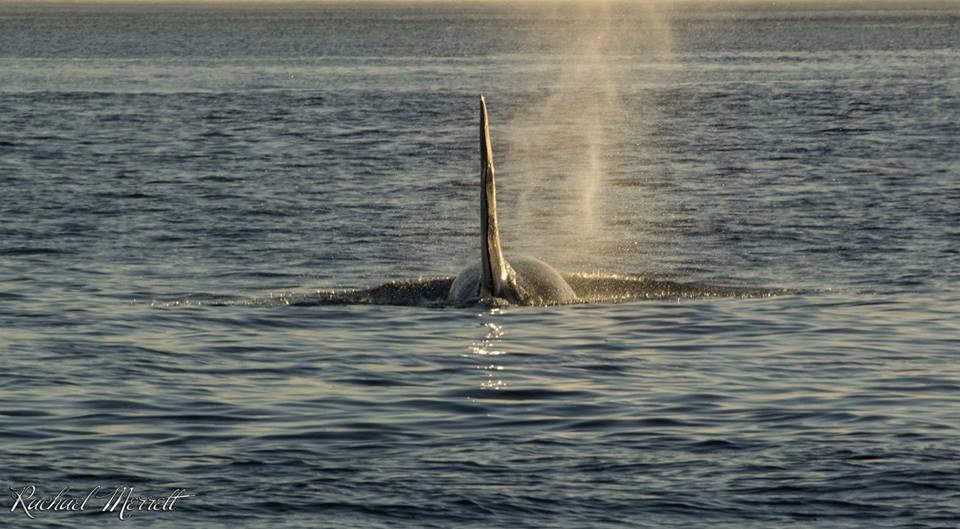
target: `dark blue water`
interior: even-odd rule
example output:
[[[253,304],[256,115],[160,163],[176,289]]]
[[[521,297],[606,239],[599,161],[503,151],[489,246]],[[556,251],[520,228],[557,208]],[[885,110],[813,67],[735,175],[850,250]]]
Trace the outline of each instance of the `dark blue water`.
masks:
[[[126,512],[130,527],[857,527],[955,527],[960,519],[960,75],[960,8],[954,3],[817,6],[530,7],[514,6],[0,6],[0,463],[3,487],[37,486],[36,498],[128,487],[151,498],[187,491],[172,510]],[[639,274],[676,281],[805,292],[760,299],[712,298],[493,310],[346,305],[289,307],[284,300],[324,289],[374,286],[388,280],[451,275],[478,257],[477,100],[479,92],[490,98],[505,251],[537,255],[564,271]],[[81,512],[35,511],[32,521],[11,496],[0,503],[3,527],[101,527],[119,525],[118,512],[98,513],[109,495],[100,495]]]

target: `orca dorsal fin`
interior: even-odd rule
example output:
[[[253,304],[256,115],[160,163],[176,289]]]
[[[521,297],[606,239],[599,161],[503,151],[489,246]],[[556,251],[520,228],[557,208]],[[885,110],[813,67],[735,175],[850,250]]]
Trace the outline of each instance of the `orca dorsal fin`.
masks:
[[[481,173],[481,274],[479,289],[479,297],[503,297],[505,287],[509,279],[509,267],[502,254],[497,216],[495,178],[495,174],[487,108],[485,96],[480,95],[480,139]]]

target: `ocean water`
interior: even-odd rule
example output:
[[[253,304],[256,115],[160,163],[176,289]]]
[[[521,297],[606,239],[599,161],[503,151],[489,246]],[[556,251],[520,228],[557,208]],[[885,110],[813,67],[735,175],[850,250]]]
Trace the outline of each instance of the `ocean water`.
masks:
[[[94,495],[82,511],[25,510],[12,494],[0,503],[2,527],[499,527],[956,527],[960,522],[960,9],[956,3],[781,5],[573,6],[480,4],[240,6],[0,5],[0,464],[3,486],[34,498]],[[505,252],[535,255],[568,272],[635,274],[671,281],[787,292],[771,297],[702,297],[528,308],[443,308],[301,303],[332,289],[365,288],[392,280],[453,275],[478,257],[477,96],[490,100]],[[119,486],[139,496],[168,498],[178,488],[188,495],[161,511],[99,512]]]

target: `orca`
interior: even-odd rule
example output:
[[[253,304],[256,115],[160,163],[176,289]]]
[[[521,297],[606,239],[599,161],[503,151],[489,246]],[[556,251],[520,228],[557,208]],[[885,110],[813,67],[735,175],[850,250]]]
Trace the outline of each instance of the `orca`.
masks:
[[[168,308],[201,304],[218,305],[249,304],[260,305],[274,303],[299,306],[352,304],[413,306],[434,308],[482,306],[496,308],[513,305],[528,306],[604,303],[619,303],[644,300],[670,300],[722,297],[753,298],[806,293],[802,290],[714,285],[695,282],[684,283],[638,274],[611,274],[599,272],[560,273],[539,259],[518,255],[505,259],[501,245],[496,204],[495,174],[486,99],[480,95],[480,259],[455,277],[447,276],[393,280],[372,288],[346,288],[320,289],[308,294],[292,292],[266,298],[222,297],[203,295],[192,296],[159,305]]]
[[[513,305],[524,306],[540,306],[600,303],[619,303],[639,300],[723,297],[755,298],[802,292],[793,290],[713,285],[694,282],[685,283],[636,274],[610,274],[599,272],[560,273],[545,262],[532,257],[515,255],[505,258],[501,243],[498,222],[494,165],[486,98],[480,95],[480,259],[454,277],[448,276],[393,280],[373,288],[347,288],[317,289],[315,293],[304,295],[290,292],[276,299],[286,305],[370,304],[433,307],[459,307],[482,306],[496,308]],[[244,302],[261,303],[265,300],[248,300]]]
[[[513,256],[508,260],[504,257],[499,232],[496,199],[495,172],[486,97],[480,95],[480,261],[461,271],[450,286],[447,300],[456,305],[480,304],[489,305],[552,305],[578,303],[577,294],[560,273],[541,260],[526,256]]]

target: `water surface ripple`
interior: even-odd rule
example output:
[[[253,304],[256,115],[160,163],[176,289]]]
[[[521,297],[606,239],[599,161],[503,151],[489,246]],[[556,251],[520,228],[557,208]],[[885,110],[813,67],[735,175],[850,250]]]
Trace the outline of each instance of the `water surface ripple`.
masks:
[[[951,4],[865,6],[679,7],[667,21],[671,47],[638,41],[597,63],[556,43],[570,33],[646,22],[643,8],[588,18],[562,9],[500,6],[99,7],[0,5],[0,457],[5,488],[36,484],[44,495],[127,485],[155,497],[183,487],[192,495],[170,512],[130,512],[126,523],[153,528],[264,526],[286,529],[314,527],[953,527],[960,518],[960,262],[959,51],[960,12]],[[476,94],[490,96],[505,251],[537,255],[564,271],[641,274],[658,280],[785,290],[775,297],[667,298],[623,303],[493,310],[285,302],[334,288],[365,288],[391,280],[452,275],[477,256]],[[597,86],[557,81],[565,70],[615,84],[617,104],[596,115],[596,137],[563,136],[564,151],[551,149],[530,115],[565,85],[579,103],[592,104]],[[3,527],[108,527],[119,523],[114,514],[10,512],[11,497],[0,506]],[[572,156],[593,151],[604,173],[586,195]]]

